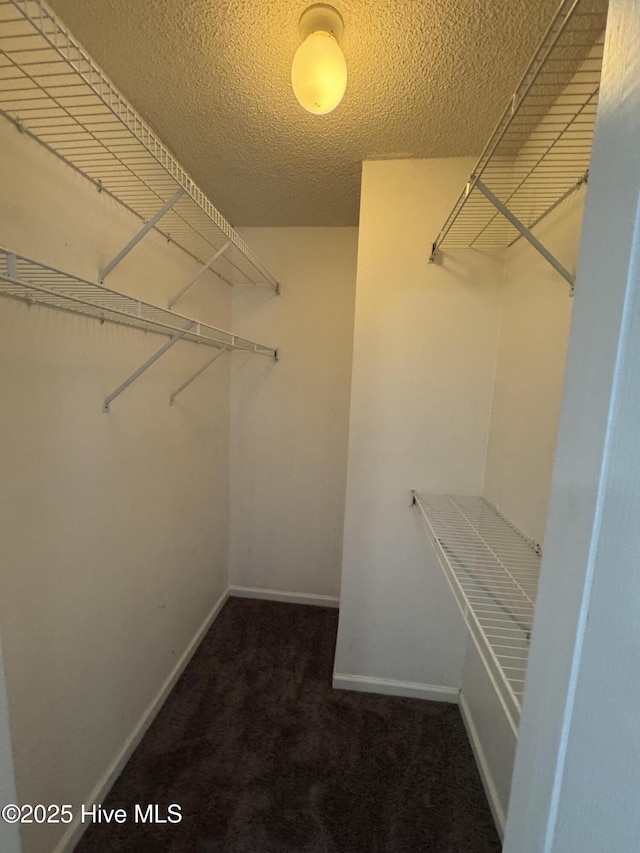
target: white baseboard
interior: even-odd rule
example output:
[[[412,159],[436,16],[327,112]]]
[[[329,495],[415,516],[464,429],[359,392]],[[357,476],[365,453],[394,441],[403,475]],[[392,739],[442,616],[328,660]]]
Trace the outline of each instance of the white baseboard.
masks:
[[[470,708],[462,692],[459,699],[459,704],[462,717],[480,774],[483,785],[500,839],[504,840],[504,833],[506,817],[500,801],[495,783],[488,763],[475,725],[472,717]]]
[[[155,696],[146,708],[118,754],[104,773],[83,805],[88,809],[95,804],[102,803],[117,778],[161,708],[168,696],[228,598],[229,591],[227,588],[218,599]],[[54,849],[54,853],[70,853],[89,824],[81,822],[78,813],[60,841]]]
[[[457,704],[460,691],[456,688],[419,683],[399,681],[380,678],[338,673],[334,673],[332,685],[334,689],[340,689],[364,692],[369,692],[402,697],[425,699]]]
[[[339,608],[339,598],[330,596],[277,590],[266,588],[249,587],[233,585],[229,587],[229,596],[236,597],[261,599],[292,603]]]

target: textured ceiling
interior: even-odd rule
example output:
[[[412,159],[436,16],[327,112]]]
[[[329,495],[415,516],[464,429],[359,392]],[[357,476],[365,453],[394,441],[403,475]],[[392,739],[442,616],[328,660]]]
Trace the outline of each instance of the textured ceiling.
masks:
[[[49,0],[52,8],[152,127],[233,225],[350,225],[358,222],[361,161],[368,159],[460,156],[479,154],[557,6],[556,0],[333,0],[346,22],[342,45],[350,74],[344,100],[333,114],[312,117],[297,104],[290,85],[291,61],[299,43],[297,21],[309,2],[289,0]]]

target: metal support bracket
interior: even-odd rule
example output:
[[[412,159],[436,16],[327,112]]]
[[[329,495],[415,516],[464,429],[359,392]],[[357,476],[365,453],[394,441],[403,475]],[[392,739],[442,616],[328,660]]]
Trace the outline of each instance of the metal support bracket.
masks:
[[[113,392],[105,398],[103,406],[103,411],[108,413],[110,403],[118,396],[155,362],[197,325],[195,321],[189,324],[185,329],[175,335],[166,343],[152,356],[132,374]]]
[[[17,265],[17,257],[15,253],[7,252],[6,257],[6,263],[7,277],[12,280],[22,284],[18,276]],[[36,301],[33,289],[27,289],[25,299],[29,306],[33,305]]]
[[[17,256],[13,253],[7,253],[6,258],[7,274],[9,278],[14,279],[18,279],[17,272]]]
[[[227,346],[223,346],[219,351],[186,380],[183,384],[170,395],[170,405],[172,405],[175,398],[193,382],[197,378],[224,354],[230,348]]]
[[[184,294],[211,266],[231,245],[231,241],[227,241],[223,246],[212,255],[209,259],[199,270],[189,283],[182,288],[168,303],[168,307],[171,308]]]
[[[484,185],[480,179],[476,179],[474,187],[481,191],[485,196],[497,209],[520,233],[565,279],[570,284],[572,294],[575,287],[575,278],[557,259],[507,207],[503,202],[499,199]]]
[[[123,259],[144,237],[147,233],[155,227],[158,222],[177,202],[185,193],[185,190],[181,188],[160,209],[141,229],[132,239],[113,259],[100,273],[99,280],[102,283],[107,276]]]

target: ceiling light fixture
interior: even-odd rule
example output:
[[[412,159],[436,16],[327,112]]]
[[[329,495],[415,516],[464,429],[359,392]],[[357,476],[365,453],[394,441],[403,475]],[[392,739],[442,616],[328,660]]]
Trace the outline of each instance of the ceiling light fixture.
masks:
[[[331,112],[340,104],[345,92],[347,80],[347,69],[345,59],[339,44],[344,28],[343,20],[339,12],[328,4],[314,4],[304,11],[299,22],[299,30],[302,41],[294,56],[291,73],[293,89],[298,101],[307,111],[316,115],[323,115]]]

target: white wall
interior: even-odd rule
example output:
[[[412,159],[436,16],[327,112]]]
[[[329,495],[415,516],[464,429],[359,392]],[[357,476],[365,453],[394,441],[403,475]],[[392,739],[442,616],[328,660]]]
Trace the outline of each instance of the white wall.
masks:
[[[576,296],[540,586],[504,850],[514,853],[587,853],[637,850],[640,828],[638,801],[640,730],[638,726],[640,631],[638,612],[640,597],[639,553],[640,479],[640,385],[637,378],[640,359],[640,164],[637,142],[640,132],[640,3],[636,0],[611,0],[596,130],[577,279]]]
[[[570,284],[522,237],[506,251],[502,313],[484,494],[513,523],[528,536],[541,544],[544,536],[573,303]],[[584,183],[534,228],[535,235],[568,271],[575,276],[586,190]],[[594,48],[559,99],[560,104],[550,108],[547,117],[537,129],[547,130],[549,117],[565,111],[564,101],[571,100],[576,87],[583,86],[585,69],[588,74],[599,60],[600,48]],[[514,162],[513,180],[516,188],[539,156],[539,134],[534,133],[524,144]],[[519,200],[520,208],[527,199],[530,208],[525,220],[532,221],[540,212],[537,195],[529,193]],[[586,134],[594,120],[590,113],[581,117]]]
[[[517,740],[517,735],[505,711],[493,682],[473,641],[469,636],[467,642],[460,700],[460,707],[498,832],[503,836],[506,820]]]
[[[503,301],[484,494],[487,499],[528,536],[541,543],[544,535],[573,301],[569,285],[527,241],[520,239],[506,254]],[[575,273],[585,192],[581,190],[575,193],[535,229],[536,236],[571,271]]]
[[[232,507],[230,581],[232,585],[336,598],[339,593],[347,455],[347,445],[358,229],[354,228],[246,228],[242,234],[283,286],[281,296],[236,288],[233,295],[233,324],[239,333],[268,339],[280,348],[280,360],[276,365],[254,357],[234,356],[232,378]]]
[[[2,651],[2,643],[0,637],[0,806],[4,807],[8,804],[17,804],[15,777],[8,704],[6,690],[4,663]],[[20,836],[19,825],[0,820],[0,849],[5,853],[20,853]]]
[[[213,352],[189,343],[178,344],[102,414],[102,399],[167,340],[161,336],[6,299],[0,300],[0,480],[2,484],[0,539],[3,543],[0,609],[18,791],[22,803],[87,803],[226,586],[229,471],[229,364],[225,356],[169,407],[167,395]],[[6,122],[0,120],[0,243],[96,281],[97,272],[140,227],[140,222]],[[196,272],[196,262],[152,232],[110,276],[109,284],[161,304]],[[178,307],[224,327],[230,320],[230,292],[210,273]],[[64,827],[30,825],[23,830],[26,853],[51,852]]]
[[[544,535],[573,302],[569,285],[529,243],[522,239],[505,252],[503,297],[484,490],[484,496],[529,537],[541,543]],[[515,733],[491,683],[472,641],[469,636],[462,687],[461,702],[498,828],[503,833],[507,814],[516,742]],[[574,194],[536,227],[535,234],[569,270],[575,272],[585,194],[582,190]]]
[[[455,493],[482,493],[530,537],[543,539],[573,299],[567,284],[525,240],[503,253],[488,254],[467,250],[441,252],[439,266],[427,265],[430,235],[437,233],[472,165],[467,161],[365,163],[362,192],[348,480],[340,624],[335,685],[438,696],[430,687],[462,688],[463,711],[499,828],[504,827],[517,739],[470,638],[465,637],[462,622],[414,514],[407,508],[408,487]],[[575,269],[584,199],[584,191],[573,196],[536,228],[536,234],[569,269]]]
[[[336,685],[353,686],[363,679],[374,689],[381,679],[423,686],[423,695],[430,695],[429,685],[448,690],[455,697],[461,681],[465,639],[464,625],[448,588],[429,550],[415,511],[408,506],[410,488],[442,492],[480,494],[483,485],[498,328],[502,274],[500,253],[445,253],[440,264],[428,265],[430,246],[472,168],[472,160],[366,162],[363,168],[344,548],[340,621],[336,659]]]

